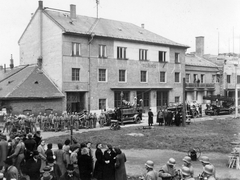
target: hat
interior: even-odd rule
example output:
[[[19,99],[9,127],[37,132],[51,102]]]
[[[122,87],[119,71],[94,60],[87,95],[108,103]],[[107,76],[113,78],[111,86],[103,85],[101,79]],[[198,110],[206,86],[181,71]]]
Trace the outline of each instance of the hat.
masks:
[[[202,156],[200,161],[205,164],[209,164],[210,162],[208,157],[206,156]]]
[[[190,169],[187,167],[186,166],[182,167],[181,171],[182,169],[182,174],[186,176],[190,176]]]
[[[11,158],[8,158],[3,162],[8,165],[12,165],[13,163]]]
[[[204,165],[203,172],[205,172],[207,174],[212,175],[214,170],[214,169],[213,165],[206,165],[205,167]]]
[[[51,169],[51,167],[49,166],[45,166],[43,169],[44,172],[49,172]]]
[[[3,173],[0,173],[0,178],[2,179],[4,177]]]
[[[44,172],[42,177],[41,180],[50,180],[54,177],[48,172]]]
[[[191,158],[189,156],[185,156],[183,159],[183,161],[189,164],[191,164]]]
[[[74,168],[73,164],[70,164],[67,166],[67,170],[72,170],[73,172]]]
[[[170,158],[167,163],[169,165],[175,165],[176,163],[175,159],[174,158]]]
[[[20,138],[21,137],[17,136],[16,135],[15,140],[20,140]]]
[[[146,166],[153,169],[154,165],[154,162],[150,160],[149,160],[145,163],[145,167]]]
[[[33,151],[33,156],[38,155],[39,155],[39,152],[36,150]]]

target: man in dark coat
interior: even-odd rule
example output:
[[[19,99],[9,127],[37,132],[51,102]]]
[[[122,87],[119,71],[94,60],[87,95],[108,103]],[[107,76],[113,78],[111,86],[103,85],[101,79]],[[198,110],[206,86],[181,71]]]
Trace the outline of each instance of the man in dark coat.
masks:
[[[151,110],[152,109],[149,109],[148,116],[148,125],[151,126],[153,125],[153,116],[154,116]]]
[[[4,161],[5,165],[5,172],[4,172],[6,180],[17,179],[18,179],[19,173],[18,174],[18,169],[14,166],[13,165],[12,159],[8,158]]]
[[[80,177],[81,180],[91,180],[92,173],[93,169],[93,162],[91,156],[89,154],[89,148],[85,147],[81,149],[81,155],[78,160],[78,165],[79,169]]]
[[[26,160],[30,159],[33,154],[33,151],[36,150],[37,145],[35,140],[33,138],[31,133],[28,134],[28,139],[26,139],[24,143],[25,145],[26,150],[25,154],[25,158]]]
[[[37,150],[34,150],[33,153],[33,157],[31,158],[27,161],[25,163],[22,167],[22,172],[30,177],[30,180],[38,180],[40,179],[40,175],[41,161],[39,158],[39,154]]]
[[[74,171],[74,166],[71,164],[69,164],[67,168],[67,172],[61,176],[60,180],[80,180],[80,178],[78,174]],[[82,178],[81,180],[83,180]]]
[[[127,178],[128,180],[125,166],[125,162],[127,161],[125,154],[121,152],[123,151],[120,150],[120,148],[114,148],[115,152],[116,152],[116,156],[115,171],[115,180],[127,180]]]

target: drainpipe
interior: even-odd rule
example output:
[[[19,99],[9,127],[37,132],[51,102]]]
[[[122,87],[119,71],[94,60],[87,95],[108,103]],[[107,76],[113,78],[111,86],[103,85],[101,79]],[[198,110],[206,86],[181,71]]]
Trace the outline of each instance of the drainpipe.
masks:
[[[95,35],[92,31],[89,42],[88,43],[88,51],[89,53],[88,58],[89,62],[88,73],[88,112],[90,112],[91,106],[91,83],[90,85],[91,81],[91,46],[93,39]]]

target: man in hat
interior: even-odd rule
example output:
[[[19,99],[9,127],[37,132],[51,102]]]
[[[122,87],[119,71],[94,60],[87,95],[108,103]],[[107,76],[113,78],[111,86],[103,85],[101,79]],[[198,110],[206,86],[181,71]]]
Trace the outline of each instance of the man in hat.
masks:
[[[17,144],[15,148],[14,153],[11,155],[7,157],[10,158],[14,158],[14,164],[19,171],[20,169],[20,164],[23,160],[25,156],[24,155],[25,145],[21,138],[19,137],[15,137],[15,143]],[[21,170],[19,173],[21,174]]]
[[[162,179],[162,180],[167,179],[171,177],[172,179],[176,179],[176,178],[179,174],[177,170],[175,168],[176,162],[174,158],[170,158],[166,164],[162,167],[161,168],[159,171],[159,177],[163,178]]]
[[[182,175],[181,180],[195,180],[192,176],[191,178],[191,173],[189,168],[185,166],[183,166],[181,170],[181,177]]]
[[[5,165],[5,174],[4,172],[6,180],[9,180],[14,179],[18,180],[18,174],[19,176],[18,171],[18,169],[14,166],[13,165],[12,159],[8,158],[4,161]]]
[[[152,109],[149,109],[148,116],[148,125],[151,126],[153,125],[153,116],[154,116],[152,111],[150,110]]]
[[[185,156],[183,159],[183,163],[182,168],[185,167],[189,168],[190,173],[191,177],[194,177],[194,170],[192,165],[191,164],[191,158],[189,156]]]
[[[211,165],[213,168],[213,176],[216,177],[215,174],[216,176],[216,171],[215,167],[211,164],[209,158],[206,156],[202,156],[200,160],[200,161],[202,164],[204,168],[206,165]]]
[[[39,153],[36,149],[35,151],[34,149],[33,154],[32,158],[31,158],[27,161],[26,162],[24,165],[24,169],[22,170],[23,172],[24,173],[30,177],[30,180],[36,180],[40,179],[40,175],[41,161],[39,157]]]
[[[41,178],[41,180],[54,180],[52,175],[48,172],[44,172]]]
[[[44,172],[48,171],[53,177],[53,180],[59,180],[62,175],[61,171],[58,165],[57,163],[56,165],[54,158],[52,157],[54,156],[48,158],[47,166],[43,169]],[[47,169],[48,168],[50,169]]]
[[[80,177],[79,176],[74,170],[74,166],[71,164],[70,163],[67,167],[67,172],[61,176],[60,180],[80,180]],[[81,179],[81,180],[85,180],[83,179]]]
[[[140,179],[145,180],[157,180],[158,178],[158,174],[154,169],[154,162],[150,160],[148,160],[147,162],[146,160],[145,166],[147,173],[142,177],[140,177]]]
[[[201,176],[202,177],[198,179],[211,180],[216,180],[214,173],[214,166],[209,164],[205,165],[203,168],[203,172]]]

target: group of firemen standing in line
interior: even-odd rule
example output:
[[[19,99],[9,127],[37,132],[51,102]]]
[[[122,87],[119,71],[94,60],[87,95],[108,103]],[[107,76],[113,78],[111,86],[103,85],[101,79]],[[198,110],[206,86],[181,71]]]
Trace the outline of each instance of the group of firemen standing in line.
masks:
[[[54,113],[53,111],[48,115],[45,113],[40,112],[37,116],[36,115],[27,113],[26,115],[22,115],[14,116],[11,114],[4,116],[5,126],[4,124],[3,132],[17,132],[30,133],[28,132],[34,133],[37,131],[37,127],[38,127],[43,131],[55,131],[55,132],[59,131],[68,130],[72,127],[77,131],[81,128],[96,128],[96,125],[98,121],[101,128],[102,127],[103,127],[106,122],[106,116],[103,111],[98,117],[96,113],[89,113],[85,110],[84,112],[80,114],[76,112],[71,113],[63,112],[62,114]]]

